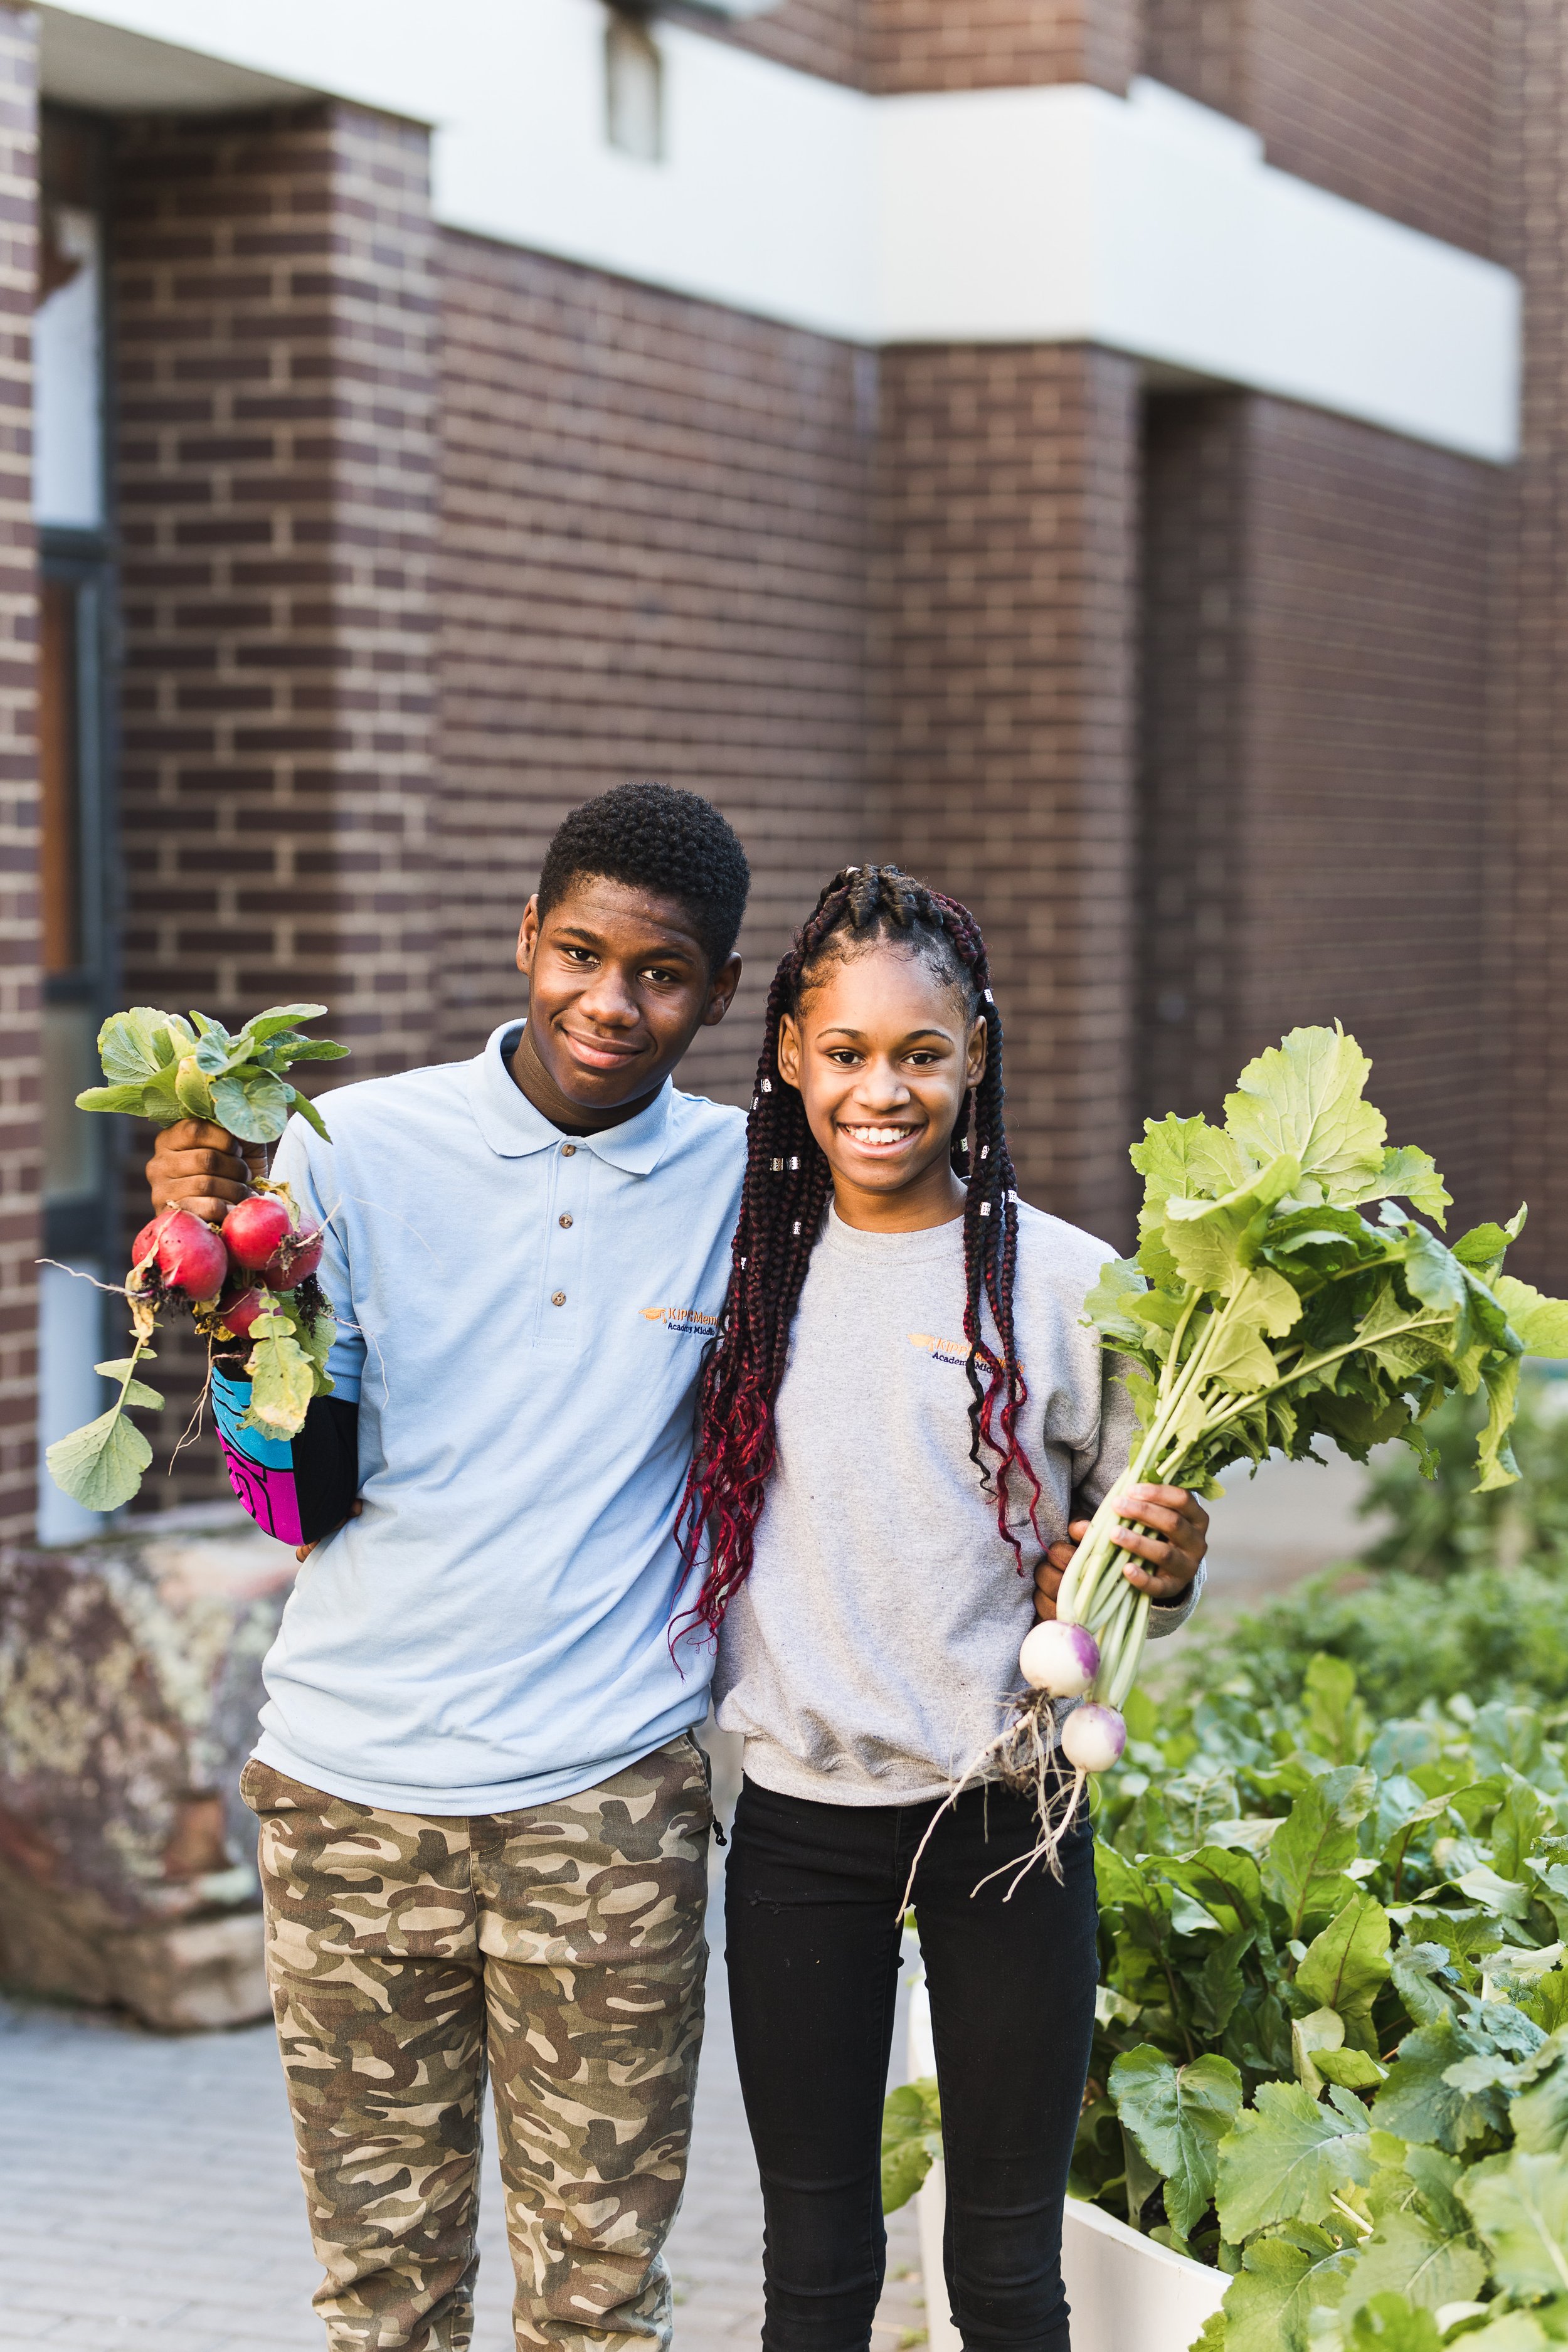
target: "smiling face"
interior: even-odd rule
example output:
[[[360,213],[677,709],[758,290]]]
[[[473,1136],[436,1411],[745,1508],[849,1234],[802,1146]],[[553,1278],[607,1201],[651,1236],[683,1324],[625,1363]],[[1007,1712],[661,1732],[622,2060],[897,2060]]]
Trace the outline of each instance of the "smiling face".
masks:
[[[700,1029],[721,1021],[732,998],[742,965],[734,955],[713,971],[690,914],[678,900],[585,873],[540,918],[536,898],[529,900],[520,935],[516,962],[530,980],[530,1018],[511,1066],[516,1083],[554,1125],[584,1130],[614,1125],[635,1114],[676,1066]]]
[[[797,1010],[781,1022],[778,1052],[780,1075],[801,1091],[808,1125],[831,1166],[837,1212],[849,1224],[905,1231],[945,1222],[962,1213],[966,1192],[951,1168],[951,1139],[963,1115],[964,1097],[984,1071],[985,1030],[952,981],[909,948],[881,939],[824,961]]]

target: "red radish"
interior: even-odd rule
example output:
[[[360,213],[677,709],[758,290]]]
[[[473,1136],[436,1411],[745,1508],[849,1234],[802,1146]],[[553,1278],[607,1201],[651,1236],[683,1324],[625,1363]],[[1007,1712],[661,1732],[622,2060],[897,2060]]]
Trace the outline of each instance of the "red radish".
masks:
[[[321,1263],[324,1246],[323,1237],[318,1229],[292,1235],[261,1270],[261,1278],[269,1288],[280,1291],[290,1290],[315,1273]]]
[[[164,1222],[174,1212],[166,1210],[148,1223],[136,1236],[132,1252],[132,1265],[133,1269],[150,1258],[155,1260],[158,1243]]]
[[[247,1338],[256,1320],[270,1305],[269,1295],[264,1290],[251,1286],[229,1299],[220,1299],[216,1311],[218,1319],[238,1339]]]
[[[173,1208],[153,1223],[157,1230],[157,1262],[166,1287],[182,1290],[193,1298],[205,1299],[217,1296],[228,1271],[227,1254],[216,1231],[188,1212]],[[150,1226],[138,1240],[137,1252],[153,1229]]]
[[[1094,1703],[1079,1706],[1067,1716],[1061,1729],[1061,1747],[1069,1762],[1080,1772],[1096,1773],[1111,1768],[1120,1759],[1127,1738],[1124,1720],[1116,1709]]]
[[[231,1258],[237,1265],[252,1272],[264,1268],[276,1256],[291,1230],[289,1214],[282,1201],[264,1194],[247,1199],[229,1210],[222,1223],[222,1236]]]
[[[1053,1620],[1037,1623],[1026,1636],[1020,1653],[1020,1669],[1029,1685],[1056,1697],[1074,1698],[1082,1696],[1090,1687],[1100,1668],[1099,1645],[1084,1628]]]

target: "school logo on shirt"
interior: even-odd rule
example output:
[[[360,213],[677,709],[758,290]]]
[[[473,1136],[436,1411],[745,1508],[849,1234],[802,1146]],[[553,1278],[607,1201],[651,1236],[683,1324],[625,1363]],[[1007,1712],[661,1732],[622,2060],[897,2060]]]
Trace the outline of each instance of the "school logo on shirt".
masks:
[[[719,1318],[716,1314],[706,1313],[693,1307],[658,1307],[639,1310],[642,1318],[652,1323],[661,1324],[671,1333],[705,1337],[716,1329]]]
[[[911,1332],[908,1336],[910,1344],[926,1353],[933,1361],[962,1366],[967,1365],[972,1351],[967,1340],[945,1339],[926,1333]]]

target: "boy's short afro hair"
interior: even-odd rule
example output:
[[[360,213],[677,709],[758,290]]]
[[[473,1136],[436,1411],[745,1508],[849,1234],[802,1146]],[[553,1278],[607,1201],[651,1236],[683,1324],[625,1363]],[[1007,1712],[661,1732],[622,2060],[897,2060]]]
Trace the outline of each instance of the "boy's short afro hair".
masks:
[[[556,831],[546,850],[538,885],[538,911],[542,919],[559,903],[578,876],[595,875],[678,900],[688,910],[714,970],[731,954],[745,910],[751,878],[746,855],[732,828],[714,806],[695,793],[655,782],[634,782],[614,787],[574,810]]]

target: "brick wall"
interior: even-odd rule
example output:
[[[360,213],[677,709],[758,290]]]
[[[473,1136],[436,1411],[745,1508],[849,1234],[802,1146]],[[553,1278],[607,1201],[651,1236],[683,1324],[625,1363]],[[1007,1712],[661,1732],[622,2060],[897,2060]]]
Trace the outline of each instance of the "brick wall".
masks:
[[[1130,361],[1078,347],[894,349],[884,355],[873,605],[876,803],[880,838],[909,867],[973,905],[986,930],[1007,1037],[1010,1129],[1025,1196],[1114,1239],[1125,1231],[1133,1033],[1133,588],[1137,456],[1136,370]]]
[[[435,513],[433,299],[425,133],[379,116],[325,107],[261,118],[133,122],[121,134],[116,162],[114,289],[125,657],[121,808],[127,884],[123,967],[129,998],[234,1015],[292,998],[324,1002],[361,1076],[426,1059],[432,1044],[428,819],[432,796],[431,558]],[[164,1438],[183,1421],[183,1374],[174,1375]]]
[[[40,1215],[38,826],[36,742],[37,593],[31,493],[31,322],[37,284],[36,230],[37,154],[36,17],[0,5],[0,863],[5,877],[0,886],[0,1538],[16,1538],[32,1527],[36,1487],[37,1258],[42,1246]]]
[[[856,87],[865,87],[869,78],[868,0],[788,0],[761,16],[729,23],[678,3],[660,12],[670,20],[753,50],[777,63]]]
[[[226,122],[158,121],[127,130],[116,155],[114,290],[125,645],[121,805],[129,878],[127,983],[226,1014],[282,995],[321,997],[363,1074],[405,1066],[429,1030],[424,832],[431,770],[431,551],[434,511],[433,298],[424,134],[345,108]]]
[[[672,16],[800,69],[882,92],[983,89],[1085,80],[1121,91],[1136,66],[1138,0],[784,0],[784,5],[759,17],[728,26],[678,5]]]
[[[1493,244],[1489,176],[1493,137],[1494,0],[1145,0],[1142,69],[1210,105],[1237,115],[1262,132],[1270,163],[1441,238],[1486,253]]]
[[[1568,70],[1561,9],[1547,0],[1509,0],[1500,11],[1502,27],[1499,152],[1500,254],[1524,279],[1526,333],[1522,457],[1507,488],[1493,650],[1495,790],[1492,798],[1495,840],[1490,1020],[1500,1080],[1496,1114],[1515,1192],[1529,1200],[1531,1219],[1517,1258],[1520,1272],[1560,1295],[1568,1286],[1568,1040],[1562,1009],[1568,1001],[1568,929],[1561,913],[1568,892],[1568,814],[1563,789],[1568,772],[1568,204],[1564,203],[1563,156],[1568,150]]]
[[[1485,1085],[1489,1049],[1479,982],[1487,845],[1486,647],[1489,546],[1500,481],[1492,469],[1282,402],[1226,397],[1156,402],[1151,428],[1145,550],[1144,911],[1151,929],[1143,1109],[1215,1110],[1241,1060],[1293,1024],[1341,1017],[1375,1059],[1373,1096],[1388,1114],[1393,1139],[1432,1149],[1465,1208],[1507,1213]]]
[[[442,237],[441,839],[445,898],[443,1051],[466,1055],[521,1003],[513,956],[517,926],[550,832],[572,805],[627,777],[650,775],[707,794],[738,824],[756,871],[742,997],[725,1025],[703,1037],[685,1066],[688,1081],[737,1101],[749,1096],[763,991],[791,929],[841,858],[864,852],[864,605],[875,362],[847,346],[477,239]]]
[[[886,92],[992,88],[1085,81],[1122,92],[1137,63],[1137,0],[869,0],[871,87]]]
[[[1248,748],[1248,403],[1239,395],[1154,398],[1145,404],[1142,514],[1140,713],[1139,1112],[1216,1110],[1240,1064],[1237,1034],[1247,979],[1239,920],[1248,881],[1243,822]]]
[[[1247,111],[1247,0],[1143,0],[1139,63],[1142,73],[1212,108],[1244,120]]]

